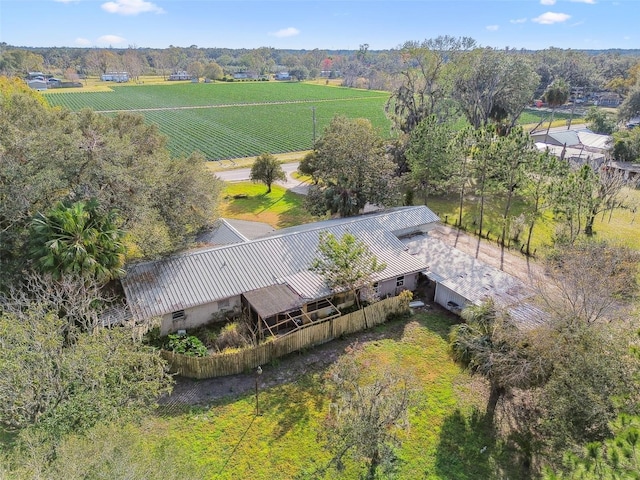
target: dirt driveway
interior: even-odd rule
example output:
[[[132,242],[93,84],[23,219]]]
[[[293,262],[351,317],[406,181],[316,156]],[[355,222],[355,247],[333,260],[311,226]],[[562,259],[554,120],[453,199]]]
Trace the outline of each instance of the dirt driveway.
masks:
[[[500,259],[502,255],[501,248],[497,243],[485,240],[481,240],[479,250],[478,247],[478,238],[458,230],[453,227],[440,224],[435,229],[430,231],[429,235],[435,237],[467,254],[475,256],[478,249],[478,259],[491,266],[502,270],[530,285],[533,278],[539,277],[543,271],[541,267],[536,261],[525,256],[517,251],[504,249],[504,259]]]

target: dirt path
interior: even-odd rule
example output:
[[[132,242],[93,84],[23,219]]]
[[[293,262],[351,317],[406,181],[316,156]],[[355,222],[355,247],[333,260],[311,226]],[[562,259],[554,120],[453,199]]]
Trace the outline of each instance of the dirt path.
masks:
[[[337,339],[313,348],[303,353],[293,353],[279,359],[274,363],[261,366],[263,372],[258,379],[260,390],[283,384],[294,382],[306,374],[325,370],[343,353],[346,347],[355,342],[366,343],[385,338],[392,338],[401,334],[406,322],[397,320],[382,332],[371,330],[355,333],[344,338]],[[177,377],[172,395],[161,398],[159,402],[164,412],[181,411],[185,406],[200,405],[207,405],[225,398],[235,398],[255,391],[256,381],[256,373],[247,373],[211,379],[195,380],[181,377]]]

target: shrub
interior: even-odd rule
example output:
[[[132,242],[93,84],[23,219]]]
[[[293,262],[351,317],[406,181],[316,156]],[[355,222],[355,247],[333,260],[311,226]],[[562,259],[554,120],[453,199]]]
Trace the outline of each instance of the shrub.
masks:
[[[185,336],[174,334],[169,334],[167,342],[167,349],[173,352],[189,356],[193,356],[202,357],[207,356],[208,352],[207,349],[200,339],[194,336]]]
[[[246,335],[246,329],[243,324],[236,322],[227,324],[223,327],[215,341],[215,347],[220,351],[231,348],[242,348],[251,344]]]

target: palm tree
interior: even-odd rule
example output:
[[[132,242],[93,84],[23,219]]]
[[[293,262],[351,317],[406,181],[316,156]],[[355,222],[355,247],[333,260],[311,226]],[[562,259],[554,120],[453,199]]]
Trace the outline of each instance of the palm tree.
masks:
[[[479,306],[471,305],[462,310],[462,317],[466,322],[454,327],[450,335],[450,346],[454,359],[468,368],[471,374],[480,374],[490,382],[490,392],[487,408],[487,420],[493,424],[496,406],[501,397],[512,388],[528,388],[542,383],[548,374],[548,366],[536,352],[536,346],[526,339],[525,333],[519,330],[509,317],[498,310],[490,298]]]
[[[107,281],[118,276],[122,273],[121,267],[124,259],[125,247],[122,241],[124,232],[117,227],[118,219],[113,211],[102,213],[95,199],[88,202],[81,201],[68,205],[61,202],[56,205],[46,214],[38,213],[31,222],[30,246],[29,253],[38,269],[53,276],[56,281],[67,275],[72,275],[91,278],[101,281]]]
[[[562,79],[556,79],[548,86],[543,95],[543,100],[551,107],[552,111],[551,117],[546,134],[545,141],[546,142],[551,125],[553,121],[555,110],[556,108],[565,104],[569,98],[570,92],[569,85]]]

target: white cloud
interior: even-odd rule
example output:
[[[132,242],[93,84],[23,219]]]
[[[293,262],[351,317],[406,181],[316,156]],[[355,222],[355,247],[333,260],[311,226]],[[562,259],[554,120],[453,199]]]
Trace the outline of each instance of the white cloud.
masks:
[[[571,2],[578,3],[592,4],[596,4],[596,1],[594,0],[570,0]]]
[[[571,18],[571,16],[564,13],[547,12],[537,17],[532,19],[533,22],[541,24],[547,25],[564,22]]]
[[[499,25],[488,25],[487,27],[486,25],[486,30],[491,31],[497,31],[499,29]]]
[[[103,35],[97,39],[97,43],[100,45],[115,45],[122,44],[126,43],[126,39],[117,35]]]
[[[512,19],[511,18],[510,23],[515,24],[519,24],[526,23],[527,19],[528,18],[520,18],[518,19]]]
[[[554,5],[556,2],[556,0],[540,0],[540,4],[545,5]]]
[[[79,1],[77,0],[54,0],[55,2],[60,3],[76,3]]]
[[[114,1],[110,1],[102,4],[101,8],[109,13],[124,15],[138,15],[136,14],[151,12],[159,14],[165,13],[165,11],[160,7],[151,2],[143,0],[116,0]]]
[[[78,46],[91,46],[91,41],[88,39],[79,37],[75,39],[74,43]]]
[[[292,27],[287,27],[289,28],[282,29],[275,32],[268,33],[270,34],[268,35],[274,36],[278,38],[283,38],[295,36],[299,35],[300,31],[296,28]]]

